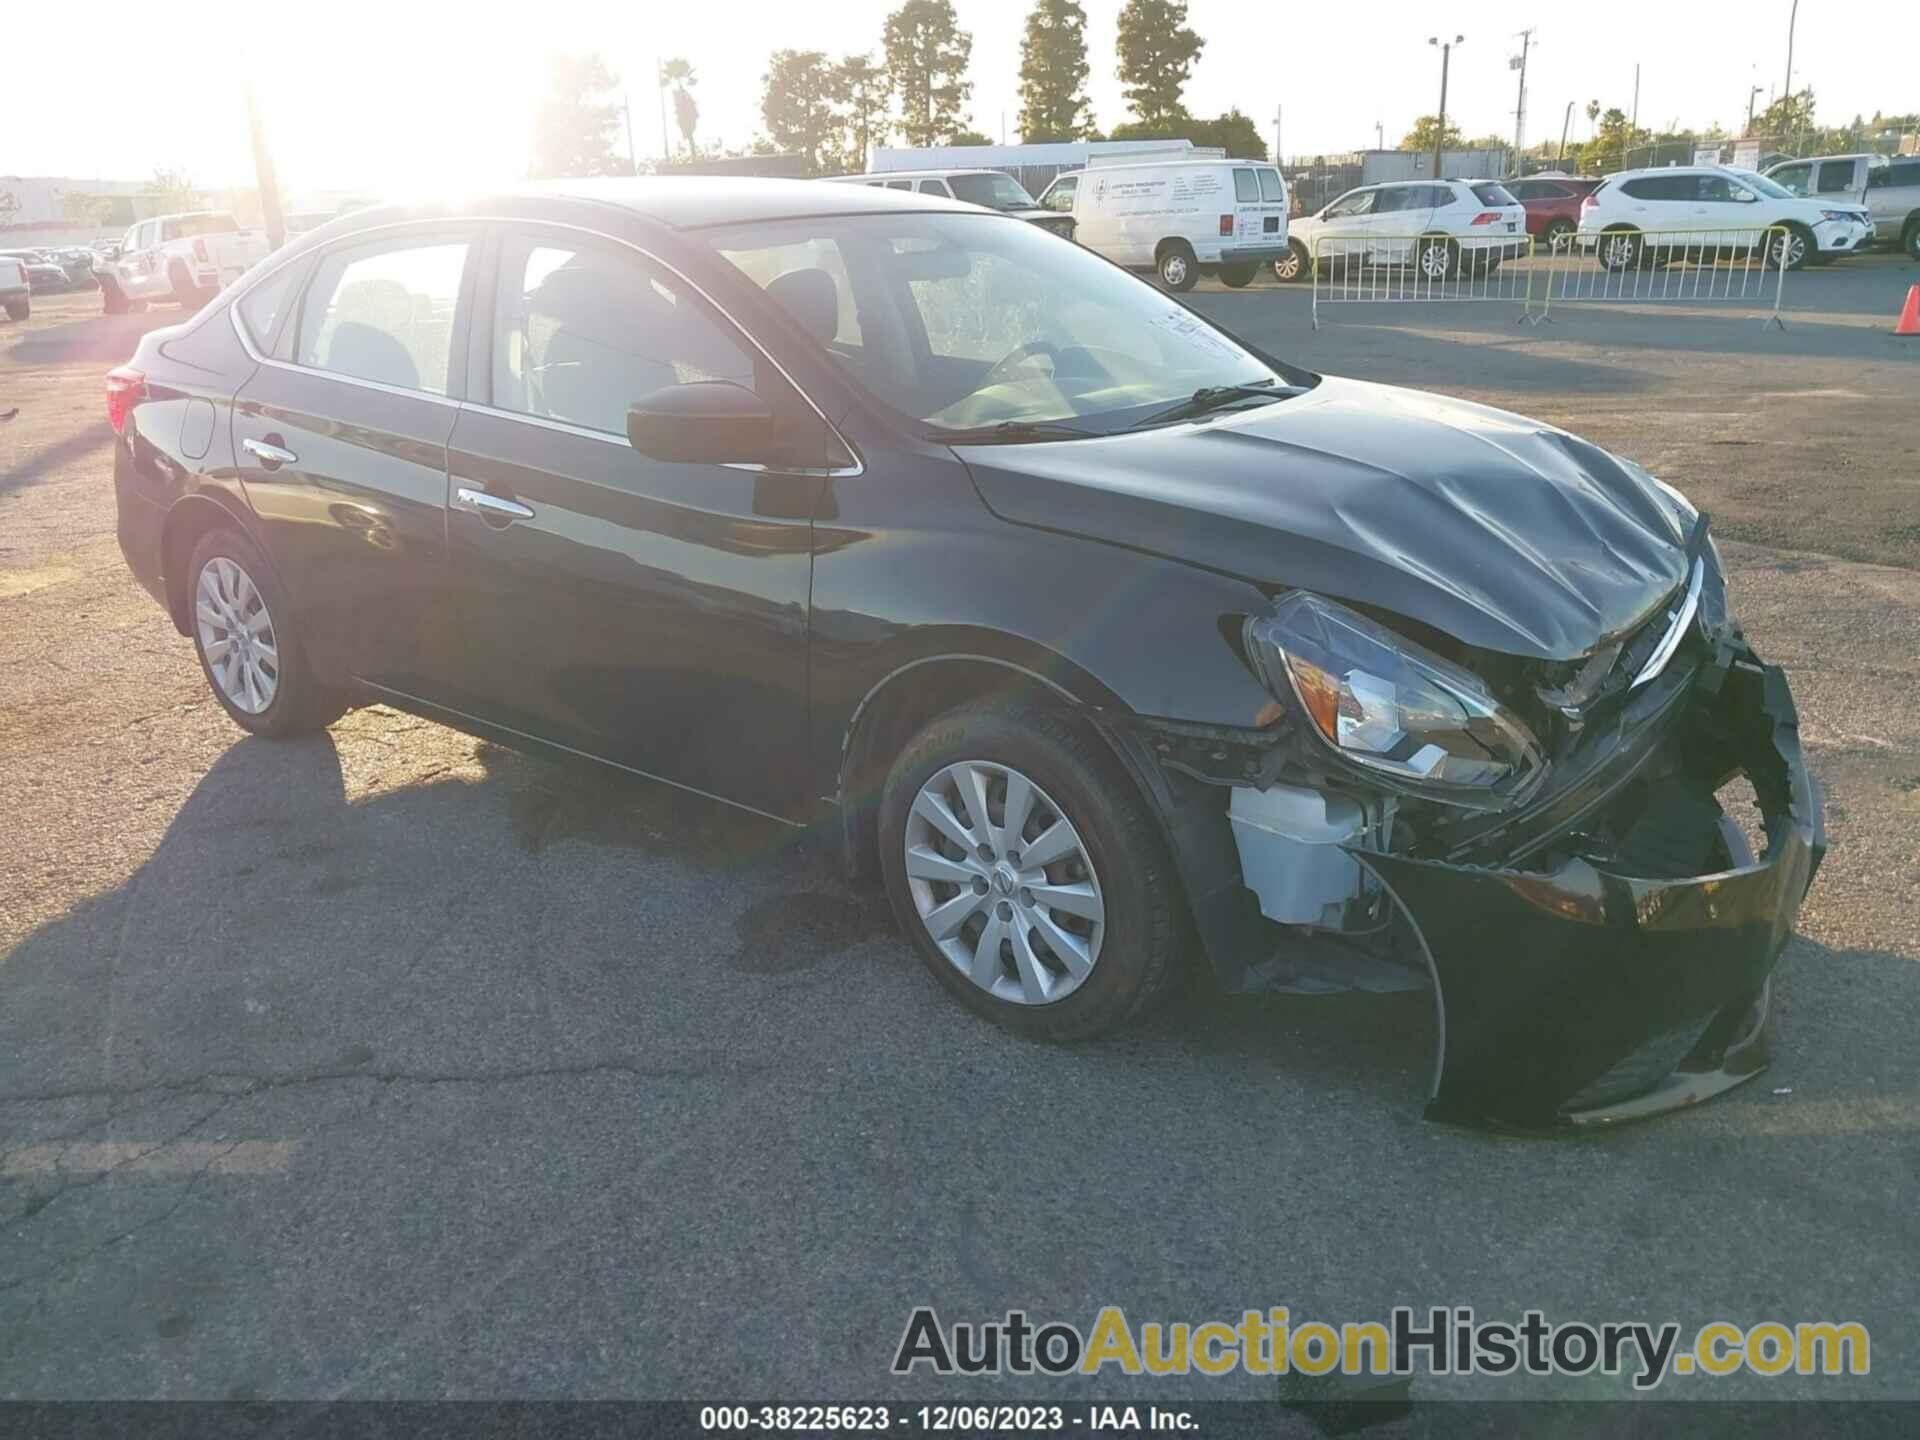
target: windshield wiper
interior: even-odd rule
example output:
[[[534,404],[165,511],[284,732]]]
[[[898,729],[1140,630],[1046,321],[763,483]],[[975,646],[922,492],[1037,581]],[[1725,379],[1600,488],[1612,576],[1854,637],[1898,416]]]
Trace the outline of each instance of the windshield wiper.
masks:
[[[1147,416],[1127,428],[1138,429],[1204,415],[1243,398],[1277,399],[1288,398],[1305,392],[1296,387],[1274,387],[1271,381],[1254,383],[1202,387],[1185,399]]]
[[[935,438],[950,444],[987,443],[1011,443],[1093,437],[1102,433],[1058,422],[1007,420],[990,425],[960,430],[944,430]]]

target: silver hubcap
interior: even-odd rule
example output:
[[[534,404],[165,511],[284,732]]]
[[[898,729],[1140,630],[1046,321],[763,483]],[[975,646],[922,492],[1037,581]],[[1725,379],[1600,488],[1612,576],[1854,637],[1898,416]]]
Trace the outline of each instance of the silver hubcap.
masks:
[[[1606,262],[1612,268],[1622,268],[1632,260],[1634,251],[1634,242],[1628,238],[1622,237],[1607,241],[1605,249]]]
[[[1773,257],[1776,263],[1783,261],[1789,268],[1798,265],[1804,257],[1806,249],[1805,239],[1796,234],[1790,234],[1775,242]]]
[[[1074,826],[1045,792],[1018,771],[992,762],[966,761],[949,766],[931,777],[915,798],[905,831],[905,871],[915,908],[938,950],[974,985],[1002,1000],[1031,1005],[1057,1002],[1079,988],[1097,962],[1104,933],[1104,900],[1087,850]]]
[[[1169,285],[1177,285],[1183,283],[1187,274],[1187,263],[1183,256],[1175,255],[1167,258],[1163,267],[1163,273]]]
[[[1449,253],[1443,245],[1429,245],[1422,253],[1421,261],[1424,272],[1429,278],[1445,278],[1450,269]]]
[[[1301,259],[1298,252],[1290,250],[1287,254],[1275,261],[1274,266],[1277,276],[1287,279],[1294,278],[1301,270]]]
[[[202,568],[196,589],[196,621],[199,643],[218,688],[228,701],[245,713],[258,714],[269,708],[277,691],[280,668],[277,638],[264,598],[246,573],[231,559],[216,556]]]

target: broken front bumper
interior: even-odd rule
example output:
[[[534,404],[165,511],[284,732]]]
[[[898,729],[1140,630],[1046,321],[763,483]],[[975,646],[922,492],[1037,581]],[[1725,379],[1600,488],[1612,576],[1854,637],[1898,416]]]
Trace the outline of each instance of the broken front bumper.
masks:
[[[1558,859],[1542,870],[1358,853],[1400,904],[1425,952],[1438,992],[1440,1042],[1429,1119],[1533,1130],[1603,1125],[1675,1109],[1721,1092],[1759,1072],[1765,1065],[1768,979],[1826,847],[1820,791],[1803,763],[1795,709],[1783,672],[1758,662],[1743,647],[1709,679],[1676,680],[1661,721],[1545,809]],[[1731,823],[1717,818],[1728,868],[1683,879],[1648,878],[1580,853],[1579,833],[1635,782],[1696,793],[1695,815],[1719,816],[1712,791],[1741,770],[1752,782],[1766,824],[1766,850],[1756,861]],[[1686,752],[1686,766],[1668,773],[1678,746]]]

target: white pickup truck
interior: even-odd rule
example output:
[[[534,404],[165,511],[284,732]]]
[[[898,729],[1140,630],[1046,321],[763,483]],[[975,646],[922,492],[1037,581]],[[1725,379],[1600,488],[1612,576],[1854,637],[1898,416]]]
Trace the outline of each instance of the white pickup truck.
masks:
[[[1874,154],[1853,154],[1783,162],[1768,169],[1767,176],[1797,196],[1815,200],[1830,200],[1867,209],[1874,224],[1876,244],[1897,244],[1907,255],[1920,260],[1920,157],[1890,157]]]
[[[204,211],[158,216],[138,222],[127,231],[119,257],[97,269],[107,314],[144,309],[147,301],[169,299],[185,308],[195,309],[268,253],[269,244],[264,232],[243,230],[232,214]]]

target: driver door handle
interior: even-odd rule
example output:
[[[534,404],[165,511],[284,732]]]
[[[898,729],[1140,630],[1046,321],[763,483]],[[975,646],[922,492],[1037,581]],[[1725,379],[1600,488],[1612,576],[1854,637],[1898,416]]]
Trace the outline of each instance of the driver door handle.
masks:
[[[490,520],[506,521],[532,519],[535,513],[533,508],[514,500],[504,498],[483,490],[463,486],[456,488],[453,507],[474,513]]]

